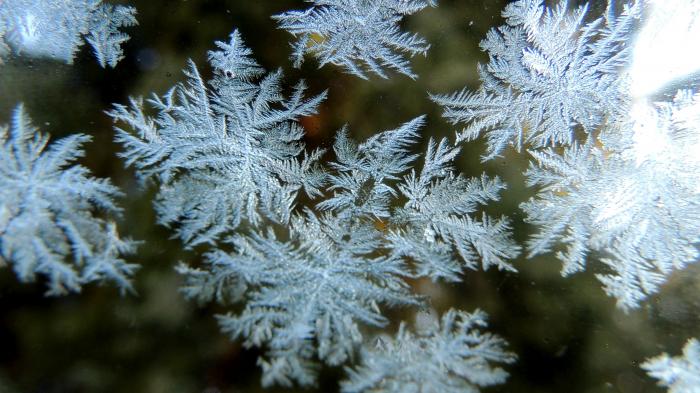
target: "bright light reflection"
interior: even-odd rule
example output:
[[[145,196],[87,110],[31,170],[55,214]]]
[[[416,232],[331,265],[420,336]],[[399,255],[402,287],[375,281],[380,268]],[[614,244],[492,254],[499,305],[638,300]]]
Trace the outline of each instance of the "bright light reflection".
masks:
[[[648,160],[660,161],[668,158],[667,153],[670,142],[667,133],[659,127],[656,109],[645,100],[635,102],[633,106],[630,115],[634,122],[633,128],[634,132],[633,137],[635,147],[633,153],[637,166]]]
[[[700,0],[646,0],[652,10],[647,17],[646,23],[639,32],[634,45],[630,73],[631,83],[630,90],[634,101],[630,115],[634,122],[634,156],[637,166],[649,160],[659,163],[675,158],[669,156],[673,144],[669,139],[668,130],[659,128],[656,109],[650,102],[651,96],[671,82],[687,76],[700,70]],[[700,155],[700,146],[692,144],[678,148],[691,150],[690,158],[695,154]]]
[[[648,16],[646,23],[638,34],[633,51],[631,71],[630,69],[632,97],[645,97],[653,94],[665,85],[674,80],[700,70],[700,0],[646,0],[651,7],[651,12]]]

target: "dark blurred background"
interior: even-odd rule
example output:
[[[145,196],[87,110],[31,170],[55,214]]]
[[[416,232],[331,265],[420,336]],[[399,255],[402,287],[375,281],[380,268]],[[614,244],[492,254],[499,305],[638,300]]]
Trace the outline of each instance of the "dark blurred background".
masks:
[[[44,283],[19,284],[10,268],[0,269],[0,392],[187,392],[226,393],[263,391],[256,361],[259,351],[246,349],[219,332],[214,316],[222,307],[186,302],[178,292],[181,281],[173,269],[178,260],[197,265],[198,252],[185,252],[167,229],[156,225],[151,202],[155,190],[141,188],[116,156],[111,120],[103,113],[115,103],[125,103],[128,97],[162,93],[183,78],[182,69],[191,57],[206,78],[211,73],[205,58],[215,40],[226,40],[232,29],[238,28],[260,64],[269,70],[282,67],[290,85],[302,77],[310,86],[310,94],[330,89],[318,115],[306,120],[308,145],[330,147],[336,130],[347,123],[354,136],[361,140],[381,130],[390,129],[421,114],[429,115],[421,150],[429,137],[454,137],[455,128],[441,118],[439,108],[428,99],[427,92],[443,93],[478,85],[476,63],[487,60],[477,46],[489,28],[502,24],[500,13],[506,1],[440,0],[438,7],[407,18],[404,28],[425,36],[432,45],[429,56],[412,59],[418,81],[394,73],[391,79],[359,80],[330,65],[319,70],[314,59],[308,57],[300,70],[290,67],[290,34],[277,29],[269,15],[308,6],[300,0],[130,0],[138,10],[139,26],[126,30],[132,37],[125,47],[126,58],[113,70],[100,68],[85,47],[72,66],[47,60],[13,59],[0,68],[0,124],[7,123],[13,107],[23,101],[36,126],[56,138],[79,131],[93,136],[83,163],[99,177],[110,177],[124,192],[120,233],[145,242],[130,260],[143,266],[134,279],[138,295],[120,297],[116,288],[87,285],[81,294],[55,298],[44,297]],[[415,290],[431,297],[431,305],[440,312],[454,306],[469,311],[480,307],[490,315],[490,330],[504,337],[519,357],[517,364],[507,367],[511,375],[507,384],[484,390],[493,392],[661,392],[638,366],[644,359],[664,351],[677,355],[688,337],[700,335],[700,267],[696,266],[674,274],[659,295],[652,297],[641,309],[625,314],[604,293],[594,275],[603,268],[592,261],[587,272],[563,279],[559,273],[560,263],[550,256],[515,260],[518,273],[467,271],[461,284],[446,285],[415,281]],[[464,146],[458,169],[473,177],[485,172],[500,176],[510,185],[501,202],[488,207],[488,213],[509,215],[514,223],[516,240],[523,242],[531,231],[517,206],[534,193],[524,185],[525,155],[509,151],[504,158],[481,164],[484,145],[479,141]],[[334,392],[344,371],[325,367],[316,392]],[[412,319],[410,310],[388,311],[393,320]],[[302,389],[267,389],[271,392]],[[386,329],[393,334],[395,323]]]

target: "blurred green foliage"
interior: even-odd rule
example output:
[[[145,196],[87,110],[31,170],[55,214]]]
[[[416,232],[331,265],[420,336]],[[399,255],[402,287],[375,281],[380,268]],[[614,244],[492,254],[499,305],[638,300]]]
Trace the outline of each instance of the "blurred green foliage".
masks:
[[[79,131],[94,136],[83,163],[98,176],[109,177],[124,191],[121,233],[145,241],[131,261],[143,264],[134,281],[139,295],[120,297],[114,288],[89,286],[82,294],[46,299],[42,281],[27,286],[17,282],[10,268],[0,269],[0,392],[184,392],[229,393],[261,391],[255,350],[247,350],[220,333],[213,315],[222,310],[213,305],[188,304],[178,293],[180,279],[173,270],[177,261],[197,264],[197,250],[186,252],[166,228],[156,225],[151,203],[153,189],[140,187],[116,156],[118,148],[112,141],[112,124],[103,111],[134,96],[161,93],[183,78],[181,71],[188,57],[195,61],[204,75],[210,74],[205,53],[213,47],[213,40],[225,40],[234,27],[239,29],[260,63],[269,70],[282,67],[290,82],[305,78],[313,94],[329,88],[329,97],[316,117],[306,120],[308,145],[330,147],[336,130],[347,123],[355,138],[363,139],[381,130],[392,128],[420,114],[428,114],[423,147],[430,137],[453,136],[455,129],[440,117],[439,108],[428,100],[427,92],[450,92],[466,86],[477,88],[476,63],[485,59],[477,44],[489,29],[503,23],[499,14],[506,0],[440,0],[439,5],[407,19],[405,28],[425,36],[432,45],[428,56],[413,59],[417,82],[397,74],[390,80],[362,81],[330,66],[319,70],[310,58],[299,71],[290,67],[289,34],[276,28],[269,15],[306,6],[302,1],[280,0],[243,1],[227,0],[130,0],[137,9],[140,25],[127,31],[133,37],[124,48],[127,56],[115,69],[101,69],[84,50],[73,66],[51,61],[17,58],[0,67],[0,123],[6,123],[14,105],[22,101],[38,127],[56,137]],[[559,263],[551,257],[522,258],[514,263],[520,273],[466,272],[463,283],[451,285],[417,281],[414,289],[431,297],[431,305],[441,312],[452,306],[470,311],[478,307],[490,314],[490,330],[506,338],[520,358],[510,369],[508,384],[486,390],[494,392],[660,392],[638,366],[644,359],[664,351],[678,354],[687,337],[700,334],[700,265],[675,274],[662,291],[639,310],[624,315],[604,293],[594,275],[602,267],[594,262],[588,272],[564,279],[559,274]],[[517,240],[524,241],[530,232],[517,205],[533,194],[525,186],[522,174],[528,158],[511,150],[504,158],[484,164],[478,160],[484,145],[478,141],[464,146],[459,169],[471,177],[484,172],[502,177],[509,185],[501,203],[488,208],[490,213],[508,215],[514,220]],[[324,369],[317,392],[334,392],[343,373],[341,369]],[[388,312],[395,323],[387,329],[393,332],[400,319],[411,319],[411,309]]]

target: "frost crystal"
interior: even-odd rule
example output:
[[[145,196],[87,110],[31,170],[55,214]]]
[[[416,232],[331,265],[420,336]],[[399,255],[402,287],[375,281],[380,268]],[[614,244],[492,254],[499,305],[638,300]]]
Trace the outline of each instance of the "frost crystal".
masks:
[[[319,203],[320,209],[331,210],[345,216],[374,218],[386,232],[385,240],[394,255],[411,258],[418,275],[457,281],[464,267],[476,269],[480,258],[485,269],[494,266],[506,270],[514,270],[507,260],[517,257],[520,248],[510,239],[510,227],[507,218],[494,219],[484,214],[480,220],[469,215],[490,200],[498,200],[498,192],[505,187],[498,179],[491,180],[484,176],[480,179],[467,179],[455,173],[451,165],[459,151],[443,139],[437,144],[430,140],[422,171],[417,175],[413,170],[392,188],[389,184],[398,180],[400,174],[408,170],[416,156],[408,154],[406,147],[416,139],[412,131],[422,124],[422,118],[418,118],[396,130],[382,133],[357,146],[346,138],[345,131],[339,134],[335,147],[338,163],[332,164],[339,174],[331,176],[333,196]],[[404,207],[391,209],[392,202],[406,199]]]
[[[252,53],[243,43],[238,31],[233,31],[228,43],[216,42],[220,50],[209,52],[209,59],[216,73],[208,88],[192,62],[186,71],[187,83],[177,85],[161,98],[155,95],[147,101],[159,114],[154,118],[145,113],[142,98],[131,99],[131,107],[118,105],[109,113],[114,119],[127,124],[131,130],[117,128],[117,139],[126,149],[121,155],[128,165],[134,166],[143,179],[156,179],[161,183],[155,206],[161,223],[165,225],[178,224],[178,235],[186,244],[214,243],[220,236],[237,228],[243,219],[257,226],[263,217],[282,223],[288,222],[297,191],[302,188],[311,196],[321,193],[318,188],[323,182],[323,174],[316,170],[316,163],[323,151],[318,150],[306,155],[301,141],[304,131],[298,121],[301,117],[315,114],[317,106],[325,97],[325,92],[306,101],[303,97],[305,89],[304,82],[298,83],[289,99],[283,97],[280,86],[282,76],[281,71],[268,74],[250,57]]]
[[[684,347],[682,356],[671,358],[665,353],[644,363],[642,366],[651,377],[658,379],[660,385],[669,388],[668,393],[700,393],[700,342],[696,339],[690,339]]]
[[[482,332],[478,330],[487,326],[485,313],[478,310],[471,314],[460,311],[451,310],[443,315],[441,322],[433,320],[417,328],[417,332],[413,333],[402,323],[395,338],[379,338],[374,347],[366,345],[362,347],[360,364],[356,368],[348,369],[349,379],[342,382],[342,391],[347,393],[356,392],[397,393],[409,392],[438,393],[479,392],[479,388],[503,383],[508,375],[506,371],[491,364],[496,363],[513,363],[516,357],[511,353],[504,351],[505,341],[497,336]]]
[[[539,195],[522,205],[529,221],[541,227],[542,231],[531,239],[528,246],[531,255],[547,252],[557,240],[567,245],[566,250],[556,254],[564,263],[563,274],[567,275],[584,269],[588,254],[594,250],[603,256],[602,261],[609,269],[610,273],[598,275],[608,294],[617,298],[619,306],[625,309],[635,308],[650,294],[655,293],[671,272],[697,261],[699,255],[697,245],[700,240],[700,113],[700,95],[693,96],[689,91],[680,91],[672,103],[661,103],[636,112],[630,124],[625,124],[610,137],[602,139],[607,143],[599,147],[590,142],[584,146],[574,145],[560,155],[552,149],[531,153],[536,161],[527,172],[530,185],[540,185]]]
[[[490,31],[480,46],[489,53],[490,63],[480,67],[482,88],[476,92],[467,91],[431,97],[445,108],[445,116],[454,122],[468,125],[457,140],[472,140],[485,133],[488,140],[487,160],[499,155],[509,143],[519,150],[525,145],[534,159],[526,174],[530,185],[539,187],[537,196],[522,205],[528,220],[541,230],[529,240],[529,256],[551,251],[565,245],[555,253],[565,263],[561,274],[566,275],[583,270],[590,256],[598,257],[608,269],[598,275],[607,293],[618,299],[618,306],[626,310],[637,307],[648,296],[656,292],[671,272],[697,260],[700,235],[700,164],[699,98],[689,91],[680,91],[673,102],[650,104],[652,98],[633,95],[635,84],[643,83],[629,70],[644,69],[646,65],[630,64],[638,44],[645,48],[646,42],[631,41],[644,2],[631,2],[615,17],[614,1],[609,1],[605,16],[586,21],[587,5],[570,10],[568,1],[558,1],[550,10],[541,0],[519,0],[505,7],[506,25]],[[692,18],[684,17],[684,29]]]
[[[246,303],[243,312],[219,316],[221,327],[235,338],[242,337],[248,346],[267,346],[268,358],[260,361],[264,371],[263,383],[289,385],[295,381],[306,386],[315,382],[314,358],[331,365],[343,364],[362,341],[359,325],[382,326],[387,323],[378,306],[416,305],[421,300],[411,295],[404,278],[420,276],[458,280],[463,267],[476,268],[478,256],[482,258],[484,266],[494,265],[512,269],[504,260],[517,254],[517,249],[508,236],[508,224],[500,220],[474,220],[467,215],[488,199],[495,199],[501,183],[484,179],[468,181],[453,173],[449,165],[458,152],[443,141],[437,146],[431,142],[426,163],[420,176],[410,175],[402,180],[400,176],[410,169],[416,157],[409,150],[416,139],[424,118],[417,118],[396,129],[379,133],[358,146],[349,139],[345,130],[339,133],[334,148],[337,161],[331,165],[334,170],[329,176],[331,194],[315,206],[323,213],[314,213],[309,209],[292,217],[285,240],[273,230],[254,230],[250,235],[236,235],[229,240],[235,252],[216,251],[208,254],[204,270],[180,265],[179,270],[186,278],[185,295],[202,301],[215,300],[221,303]],[[405,207],[392,208],[403,193],[411,200]],[[414,237],[425,237],[428,231],[433,231],[429,237],[407,247]],[[452,192],[468,192],[472,195],[453,195]]]
[[[433,95],[432,99],[445,108],[444,116],[454,123],[467,123],[466,127],[458,136],[458,140],[471,141],[485,133],[488,139],[488,150],[484,159],[490,159],[499,155],[506,146],[513,145],[520,151],[523,146],[540,147],[573,143],[575,130],[580,126],[587,134],[595,131],[607,117],[616,115],[627,101],[621,91],[627,81],[618,74],[628,62],[630,49],[626,44],[639,12],[639,5],[627,6],[621,16],[601,18],[586,23],[587,5],[568,11],[568,1],[561,1],[552,9],[546,8],[541,0],[520,0],[508,5],[503,12],[507,24],[491,31],[481,43],[482,50],[488,51],[490,62],[478,68],[484,85],[475,93],[466,89],[450,95]]]
[[[24,282],[33,281],[37,273],[48,277],[48,295],[60,295],[70,291],[79,292],[83,284],[95,281],[113,281],[123,291],[131,291],[130,277],[138,266],[123,261],[120,256],[134,251],[135,242],[120,239],[114,224],[93,216],[93,210],[100,209],[114,213],[119,211],[111,200],[120,193],[108,180],[92,178],[87,168],[70,164],[84,154],[81,145],[90,140],[88,136],[79,134],[67,137],[53,143],[46,149],[49,137],[38,133],[21,105],[15,111],[10,126],[0,126],[0,233],[0,261],[4,260],[12,265],[19,279]]]
[[[5,41],[6,30],[7,28],[5,24],[6,23],[1,17],[0,19],[0,65],[2,65],[4,61],[3,59],[7,57],[8,56],[10,52],[10,48],[9,47]]]
[[[479,259],[484,269],[494,266],[501,270],[516,271],[508,261],[518,256],[520,249],[510,237],[510,224],[506,217],[495,219],[483,213],[480,218],[470,215],[488,202],[499,200],[499,192],[506,187],[498,178],[490,179],[485,175],[480,178],[468,179],[454,171],[450,165],[460,150],[450,146],[444,138],[437,145],[431,139],[426,153],[424,166],[418,175],[413,171],[400,183],[398,188],[407,201],[403,207],[394,211],[389,239],[393,252],[412,258],[418,269],[418,274],[457,282],[464,266],[471,269],[478,269]]]
[[[120,45],[129,39],[128,35],[120,32],[119,28],[132,26],[138,24],[135,18],[136,10],[132,7],[103,4],[101,0],[5,0],[0,2],[0,58],[9,51],[6,45],[19,55],[27,55],[33,57],[50,57],[71,64],[80,46],[86,41],[92,46],[95,56],[102,67],[114,67],[124,56]]]
[[[293,46],[294,51],[292,57],[296,68],[300,66],[306,53],[310,53],[317,57],[321,66],[329,63],[343,67],[348,73],[367,79],[365,71],[370,71],[383,78],[387,78],[386,69],[392,69],[415,79],[417,75],[412,72],[409,61],[403,55],[425,54],[429,48],[429,44],[422,38],[416,34],[405,33],[400,30],[400,24],[404,16],[413,14],[427,7],[436,5],[435,0],[306,0],[314,5],[305,11],[291,11],[274,16],[281,28],[298,37]]]
[[[358,323],[381,327],[389,321],[379,311],[378,304],[393,305],[416,304],[401,276],[406,273],[402,261],[396,257],[371,255],[378,245],[376,230],[329,215],[318,216],[308,213],[291,220],[289,241],[278,240],[273,232],[234,237],[231,242],[237,251],[233,254],[217,252],[208,255],[209,272],[194,270],[180,266],[180,272],[190,276],[184,293],[201,298],[206,287],[217,287],[231,295],[229,301],[245,299],[246,306],[239,315],[222,315],[218,318],[222,329],[234,338],[243,337],[247,346],[268,346],[268,359],[260,359],[264,374],[263,385],[278,383],[289,387],[294,380],[303,385],[315,383],[314,357],[330,365],[342,364],[362,340]]]

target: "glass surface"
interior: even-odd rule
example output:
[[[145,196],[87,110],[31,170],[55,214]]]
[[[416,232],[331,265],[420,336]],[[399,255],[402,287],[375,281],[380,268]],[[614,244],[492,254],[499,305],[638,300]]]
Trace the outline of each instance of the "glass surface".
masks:
[[[206,56],[216,40],[225,40],[234,28],[239,29],[258,62],[268,70],[283,68],[287,92],[296,80],[305,79],[311,95],[330,90],[317,115],[304,120],[307,147],[331,148],[336,131],[347,123],[352,137],[359,141],[425,113],[428,117],[416,152],[424,152],[429,138],[453,137],[463,127],[445,121],[440,107],[429,99],[428,93],[446,93],[479,86],[477,64],[489,61],[478,45],[489,29],[505,23],[500,14],[507,1],[439,0],[439,5],[406,18],[401,27],[424,36],[431,45],[428,55],[410,59],[417,80],[393,72],[387,80],[372,76],[364,81],[330,65],[317,69],[318,62],[308,55],[300,69],[293,68],[289,59],[291,35],[277,28],[270,16],[287,10],[308,7],[303,1],[279,0],[244,1],[226,0],[129,0],[138,11],[139,26],[122,29],[132,37],[124,46],[125,58],[114,68],[100,68],[87,47],[82,47],[72,66],[60,61],[12,56],[0,68],[0,125],[9,123],[12,109],[21,101],[39,129],[57,138],[81,131],[93,137],[80,161],[99,177],[108,177],[125,195],[117,200],[124,211],[119,223],[120,234],[144,241],[128,260],[142,265],[134,277],[135,295],[120,296],[114,285],[86,285],[80,294],[46,298],[44,277],[31,284],[20,283],[10,267],[0,269],[0,392],[267,392],[299,391],[303,388],[260,387],[261,370],[255,363],[264,350],[243,348],[240,340],[233,341],[220,331],[214,315],[239,308],[186,301],[179,291],[182,280],[173,267],[180,261],[199,267],[207,246],[186,250],[170,229],[158,225],[152,203],[156,186],[142,187],[117,156],[121,148],[114,142],[113,121],[104,113],[116,103],[128,103],[128,97],[161,94],[185,79],[182,70],[192,58],[206,79],[212,75]],[[561,263],[551,253],[530,258],[523,254],[513,262],[517,272],[466,270],[460,283],[435,283],[428,279],[411,280],[413,291],[430,297],[430,306],[441,313],[451,307],[469,311],[479,308],[489,314],[489,331],[506,339],[518,362],[505,366],[510,376],[505,384],[482,389],[488,392],[663,392],[639,365],[664,351],[676,357],[689,337],[700,337],[700,264],[674,272],[658,292],[628,314],[615,306],[615,299],[606,295],[595,275],[606,269],[593,255],[586,271],[562,278]],[[523,245],[536,229],[526,223],[518,206],[536,193],[526,183],[527,155],[508,147],[502,157],[483,163],[480,159],[486,148],[484,137],[463,144],[457,167],[466,176],[497,175],[509,185],[499,202],[490,203],[486,209],[492,216],[510,216],[516,241]],[[305,391],[334,392],[345,375],[342,367],[323,366],[317,387]],[[394,335],[400,320],[412,320],[415,309],[385,309],[391,322],[384,331]],[[606,4],[593,1],[591,13],[601,13]],[[369,338],[379,330],[363,329]],[[310,201],[300,198],[300,207]]]

